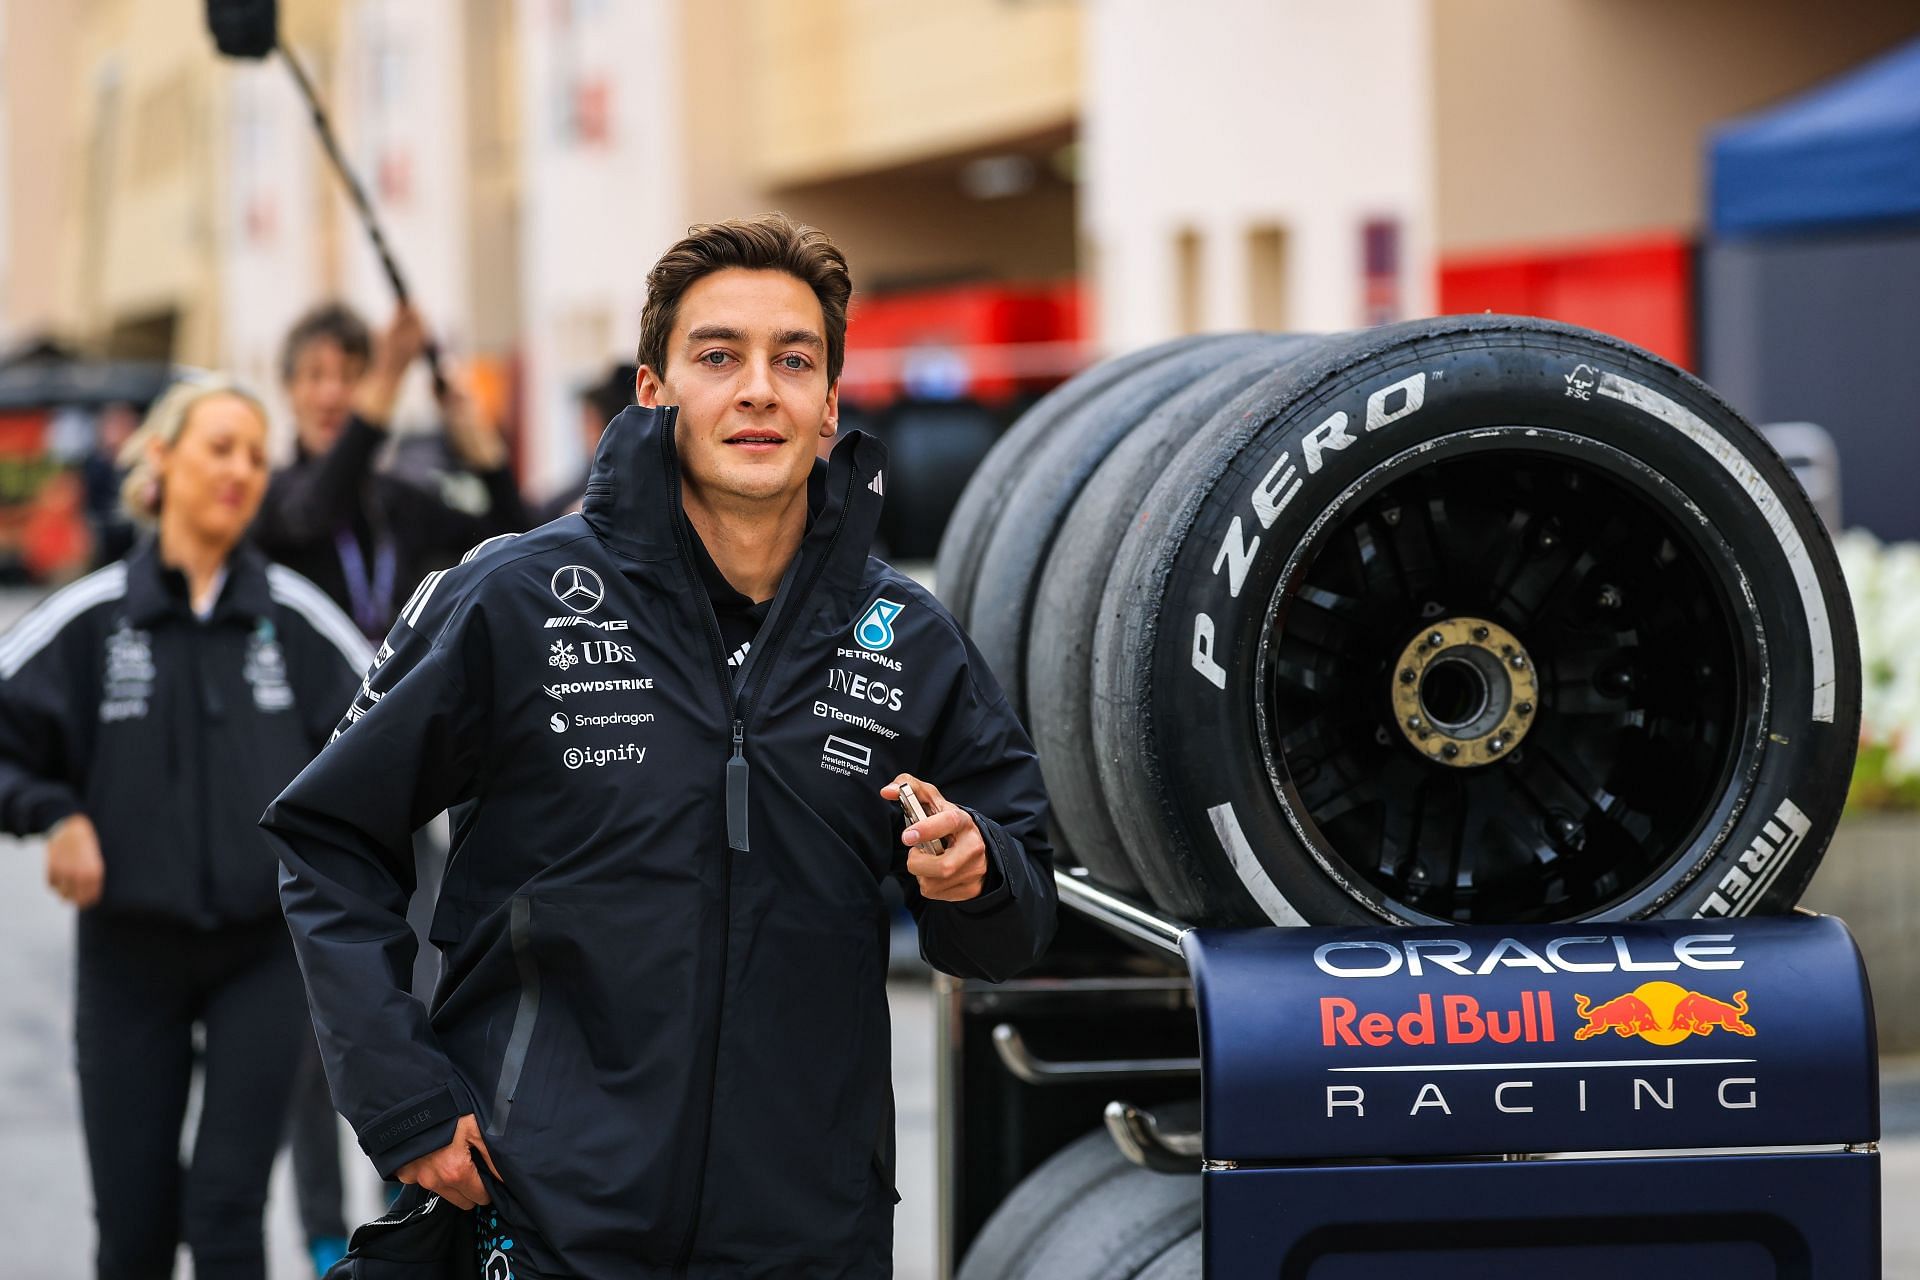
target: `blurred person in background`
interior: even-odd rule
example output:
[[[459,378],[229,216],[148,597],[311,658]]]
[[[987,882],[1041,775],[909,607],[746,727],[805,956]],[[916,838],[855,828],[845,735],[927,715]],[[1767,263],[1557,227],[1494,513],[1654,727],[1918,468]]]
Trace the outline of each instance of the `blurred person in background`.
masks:
[[[542,524],[580,510],[592,459],[597,451],[601,435],[608,424],[627,407],[633,404],[639,368],[631,363],[617,363],[610,366],[601,378],[580,388],[578,407],[583,456],[586,460],[575,482],[562,488],[537,510],[534,523]]]
[[[274,475],[253,533],[263,552],[311,579],[348,612],[365,637],[376,640],[390,628],[398,608],[429,572],[447,567],[480,540],[527,527],[527,515],[512,474],[505,439],[463,390],[451,383],[440,405],[445,435],[455,457],[484,483],[489,505],[480,516],[452,507],[439,495],[377,469],[404,377],[426,346],[426,332],[416,311],[402,305],[375,342],[361,318],[340,303],[316,307],[294,325],[283,346],[281,374],[294,419],[297,457]]]
[[[93,566],[99,567],[124,557],[135,542],[136,529],[119,498],[125,472],[119,459],[127,441],[139,427],[140,417],[132,405],[117,401],[104,407],[95,422],[92,446],[80,465],[88,522],[93,538]]]
[[[312,584],[241,541],[267,488],[267,416],[256,399],[227,382],[208,380],[171,388],[125,446],[127,509],[152,530],[121,560],[51,595],[0,640],[0,826],[16,836],[47,832],[47,882],[77,910],[76,1062],[98,1229],[98,1277],[169,1277],[183,1235],[199,1280],[265,1277],[262,1213],[295,1065],[311,1034],[302,984],[278,900],[275,854],[254,824],[260,809],[322,747],[371,654],[350,621]],[[195,1025],[203,1034],[203,1093],[190,1166],[181,1168],[181,1133],[193,1067]]]

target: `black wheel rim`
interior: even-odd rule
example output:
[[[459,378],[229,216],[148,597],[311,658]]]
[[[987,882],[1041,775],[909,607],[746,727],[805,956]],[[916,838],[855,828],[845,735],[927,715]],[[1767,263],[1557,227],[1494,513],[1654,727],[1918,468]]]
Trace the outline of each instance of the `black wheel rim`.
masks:
[[[1672,483],[1616,449],[1562,433],[1514,426],[1456,434],[1386,463],[1354,485],[1294,554],[1263,626],[1257,690],[1260,746],[1277,796],[1311,851],[1348,890],[1385,918],[1501,923],[1632,914],[1674,893],[1699,861],[1686,855],[1731,824],[1736,776],[1764,718],[1763,653],[1728,550]],[[1391,701],[1403,649],[1439,620],[1484,618],[1518,636],[1538,672],[1540,704],[1521,743],[1468,769],[1423,756]],[[1471,705],[1457,687],[1437,687],[1435,704]]]

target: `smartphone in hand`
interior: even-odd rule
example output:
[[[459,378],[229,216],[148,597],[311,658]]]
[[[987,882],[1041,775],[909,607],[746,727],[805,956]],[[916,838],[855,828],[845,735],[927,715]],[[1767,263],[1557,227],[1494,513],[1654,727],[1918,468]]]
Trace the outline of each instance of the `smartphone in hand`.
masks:
[[[903,782],[899,788],[899,802],[906,824],[910,827],[925,820],[930,815],[910,782]],[[945,851],[945,840],[935,837],[916,846],[920,850],[933,856],[942,856]]]

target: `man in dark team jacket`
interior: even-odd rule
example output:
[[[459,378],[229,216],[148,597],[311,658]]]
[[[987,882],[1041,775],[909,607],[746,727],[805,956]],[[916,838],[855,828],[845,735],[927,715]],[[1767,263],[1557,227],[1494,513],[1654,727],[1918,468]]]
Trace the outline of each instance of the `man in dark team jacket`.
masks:
[[[889,1277],[893,1184],[883,876],[901,876],[929,962],[954,974],[1003,980],[1037,959],[1056,917],[1041,778],[1027,738],[974,647],[932,595],[867,553],[884,491],[882,446],[854,432],[821,464],[813,445],[834,430],[849,283],[843,259],[821,233],[775,216],[699,227],[654,266],[642,326],[640,396],[603,434],[581,514],[482,547],[414,593],[335,740],[266,813],[284,857],[283,893],[337,1101],[381,1171],[488,1209],[489,1276]],[[407,996],[409,832],[451,806],[455,847],[432,930],[447,965],[431,1011]],[[892,802],[907,774],[942,812],[904,832]],[[942,857],[909,847],[938,836],[949,843]]]

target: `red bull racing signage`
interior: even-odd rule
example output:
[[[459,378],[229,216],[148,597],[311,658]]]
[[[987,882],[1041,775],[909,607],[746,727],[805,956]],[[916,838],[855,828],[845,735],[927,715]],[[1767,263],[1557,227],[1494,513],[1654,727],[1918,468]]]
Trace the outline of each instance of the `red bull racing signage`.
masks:
[[[1857,1087],[1870,1074],[1871,1030],[1856,1024],[1866,1003],[1857,954],[1839,922],[1739,921],[1703,933],[1696,922],[1502,930],[1270,930],[1252,938],[1200,930],[1188,943],[1208,1046],[1207,1125],[1242,1105],[1261,1114],[1254,1139],[1218,1131],[1227,1146],[1252,1141],[1265,1157],[1514,1153],[1778,1144],[1783,1125],[1813,1143],[1824,1127],[1860,1131],[1821,1120],[1823,1097],[1868,1096]],[[1265,1086],[1256,1093],[1234,1064],[1258,1062]],[[1230,1023],[1207,1004],[1212,990],[1234,1005]],[[1215,975],[1245,967],[1248,974],[1229,989]],[[1265,981],[1253,980],[1254,952],[1277,952],[1263,960]],[[1859,1000],[1820,998],[1821,986]]]

